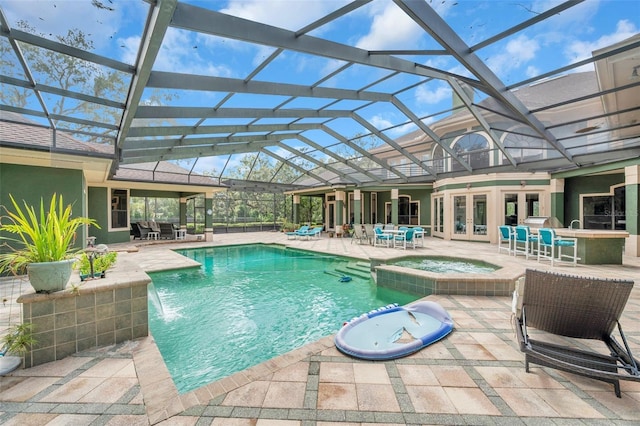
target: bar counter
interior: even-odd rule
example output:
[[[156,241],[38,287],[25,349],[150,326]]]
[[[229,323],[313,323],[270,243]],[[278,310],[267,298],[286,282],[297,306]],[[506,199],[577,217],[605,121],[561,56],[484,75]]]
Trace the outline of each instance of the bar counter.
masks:
[[[579,258],[578,263],[591,265],[600,264],[622,264],[623,252],[626,238],[630,237],[628,231],[616,230],[578,229],[558,228],[555,229],[557,236],[577,238],[578,247],[577,252]]]

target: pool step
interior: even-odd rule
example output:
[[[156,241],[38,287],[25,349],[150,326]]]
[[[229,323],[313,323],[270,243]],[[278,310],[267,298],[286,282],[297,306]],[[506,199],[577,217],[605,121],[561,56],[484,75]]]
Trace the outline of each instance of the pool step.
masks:
[[[370,265],[361,262],[359,263],[349,263],[341,267],[337,267],[335,270],[339,273],[360,278],[367,280],[371,278]]]

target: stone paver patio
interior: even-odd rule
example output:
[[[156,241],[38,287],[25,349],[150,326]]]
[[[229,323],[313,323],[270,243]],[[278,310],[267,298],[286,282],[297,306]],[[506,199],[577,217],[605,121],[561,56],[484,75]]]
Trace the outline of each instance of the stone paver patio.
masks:
[[[337,351],[330,336],[264,363],[179,396],[152,337],[76,354],[63,360],[15,372],[0,379],[0,423],[8,425],[218,425],[295,426],[318,425],[539,424],[640,424],[640,383],[621,382],[622,398],[615,398],[612,385],[533,365],[529,374],[524,371],[524,357],[518,349],[511,319],[511,299],[506,297],[452,296],[428,296],[448,309],[455,322],[455,331],[445,339],[411,356],[387,362],[371,362],[352,359]],[[405,254],[400,250],[352,244],[350,239],[321,238],[307,241],[288,240],[282,233],[262,233],[215,235],[215,245],[249,242],[279,243],[296,247],[365,259],[372,257],[389,258]],[[416,250],[416,254],[471,257],[509,264],[509,268],[550,269],[549,265],[497,253],[496,246],[478,243],[451,242],[427,238],[425,247]],[[201,242],[141,245],[138,252],[122,253],[147,271],[192,265],[189,261],[172,252],[171,248],[207,245]],[[640,280],[640,259],[625,257],[623,266],[555,266],[554,270],[566,273]],[[636,357],[640,352],[640,288],[635,287],[621,321]],[[0,309],[5,324],[9,314],[15,315],[16,307],[9,299]],[[0,285],[3,298],[9,298],[12,284],[6,279]],[[29,285],[20,281],[17,287]]]

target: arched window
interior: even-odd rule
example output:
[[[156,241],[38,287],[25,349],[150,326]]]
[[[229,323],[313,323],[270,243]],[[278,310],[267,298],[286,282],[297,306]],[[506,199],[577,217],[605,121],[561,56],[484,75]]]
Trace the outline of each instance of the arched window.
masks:
[[[509,133],[505,136],[503,144],[508,153],[518,162],[534,161],[539,160],[544,158],[544,143],[541,139],[523,134],[526,130],[521,128],[522,129],[515,129],[513,133]],[[502,163],[506,163],[507,159],[502,155]]]
[[[442,147],[438,145],[434,148],[433,157],[433,167],[436,173],[442,173],[446,171],[445,164],[444,151]]]
[[[460,158],[468,163],[473,169],[478,168],[484,168],[490,166],[489,157],[489,144],[487,139],[481,134],[474,133],[465,135],[458,139],[452,147],[454,151]],[[454,159],[452,159],[452,171],[459,171],[464,170],[464,167]]]

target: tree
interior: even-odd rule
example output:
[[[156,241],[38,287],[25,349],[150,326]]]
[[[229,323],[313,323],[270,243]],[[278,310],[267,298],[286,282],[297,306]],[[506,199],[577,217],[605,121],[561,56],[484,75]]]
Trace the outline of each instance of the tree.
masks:
[[[37,84],[118,102],[124,105],[132,75],[79,58],[25,43],[19,43],[24,58]],[[78,99],[68,96],[60,96],[52,94],[44,94],[49,113],[61,116],[80,117],[84,120],[113,125],[119,124],[124,109]],[[6,105],[34,109],[32,97],[33,93],[32,89],[6,84],[0,95],[0,102]],[[26,76],[9,43],[2,43],[0,47],[0,71],[2,75],[12,75],[16,78],[26,80]],[[88,52],[94,51],[94,43],[90,36],[78,28],[68,30],[65,35],[54,36],[55,41]],[[74,131],[83,131],[114,138],[114,131],[98,125],[59,120],[57,124],[59,128]],[[144,101],[149,104],[161,104],[177,95],[158,95],[157,91]],[[16,24],[17,29],[36,35],[36,29],[21,19]],[[86,141],[90,140],[98,143],[105,141],[101,138],[96,138],[80,133],[75,133],[74,138]],[[40,33],[41,38],[46,36]]]

